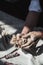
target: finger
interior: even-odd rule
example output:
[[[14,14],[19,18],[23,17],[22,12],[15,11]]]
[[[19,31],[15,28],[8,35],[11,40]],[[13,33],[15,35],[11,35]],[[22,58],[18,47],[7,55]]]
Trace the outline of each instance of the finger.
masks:
[[[20,40],[21,36],[21,34],[19,32],[16,36],[17,40]]]
[[[22,48],[30,45],[32,41],[31,39],[28,39],[28,42],[25,44],[24,44],[21,46]]]
[[[29,33],[22,36],[24,38],[30,38],[31,37],[31,33]]]
[[[23,47],[23,49],[27,50],[28,48],[29,50],[30,46],[25,46],[27,47]]]
[[[22,41],[21,38],[18,42],[19,45],[22,45]]]
[[[20,46],[28,42],[27,41],[27,40],[23,38],[21,38],[18,42],[19,47]]]
[[[16,40],[16,37],[17,36],[13,35],[10,41],[10,44],[15,44]]]
[[[32,36],[36,34],[36,32],[29,32],[29,33],[23,36],[23,37],[27,38],[26,37],[30,38],[28,37]]]
[[[32,44],[28,46],[22,48],[25,49],[29,49],[33,44],[34,46],[35,42],[32,42]]]

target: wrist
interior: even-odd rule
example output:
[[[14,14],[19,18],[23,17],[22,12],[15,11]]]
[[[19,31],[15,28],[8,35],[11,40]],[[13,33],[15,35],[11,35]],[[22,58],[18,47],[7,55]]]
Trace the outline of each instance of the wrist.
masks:
[[[43,32],[41,32],[41,38],[43,38]]]
[[[28,33],[29,31],[30,33],[30,28],[25,26],[24,27],[21,33],[21,34],[25,34],[24,35]]]
[[[43,33],[42,32],[38,32],[38,35],[41,39],[43,37]]]

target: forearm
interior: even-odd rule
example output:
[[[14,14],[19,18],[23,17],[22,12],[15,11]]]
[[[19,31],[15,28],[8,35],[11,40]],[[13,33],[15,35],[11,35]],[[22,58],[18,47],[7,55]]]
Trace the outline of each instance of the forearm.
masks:
[[[41,32],[41,38],[43,38],[43,32]]]
[[[31,12],[33,11],[29,12],[26,18],[25,24],[23,29],[22,32],[23,34],[24,32],[27,33],[28,32],[37,25],[37,22],[39,17],[39,13],[37,12]]]
[[[41,31],[36,31],[33,33],[37,36],[35,37],[43,38],[43,32]]]
[[[37,24],[39,17],[39,13],[37,12],[32,11],[28,13],[25,23],[25,26],[32,28],[34,28]]]

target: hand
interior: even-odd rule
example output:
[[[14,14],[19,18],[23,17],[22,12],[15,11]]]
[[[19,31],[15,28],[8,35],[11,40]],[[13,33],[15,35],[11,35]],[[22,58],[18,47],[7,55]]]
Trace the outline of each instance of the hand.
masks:
[[[24,49],[29,49],[34,43],[34,42],[36,39],[41,37],[41,32],[33,31],[31,32],[30,32],[22,37],[29,39],[28,40],[28,42],[27,43],[22,45],[21,47]]]
[[[16,37],[17,36],[13,35],[10,41],[11,46],[12,45],[15,44],[16,38]]]
[[[16,35],[13,35],[10,42],[10,44],[20,45],[18,46],[20,46],[22,41],[21,40],[21,39],[23,35],[24,34],[20,34],[20,33]]]
[[[17,34],[16,36],[17,40],[16,44],[20,47],[22,47],[20,46],[28,41],[24,38],[23,39],[24,34]]]

